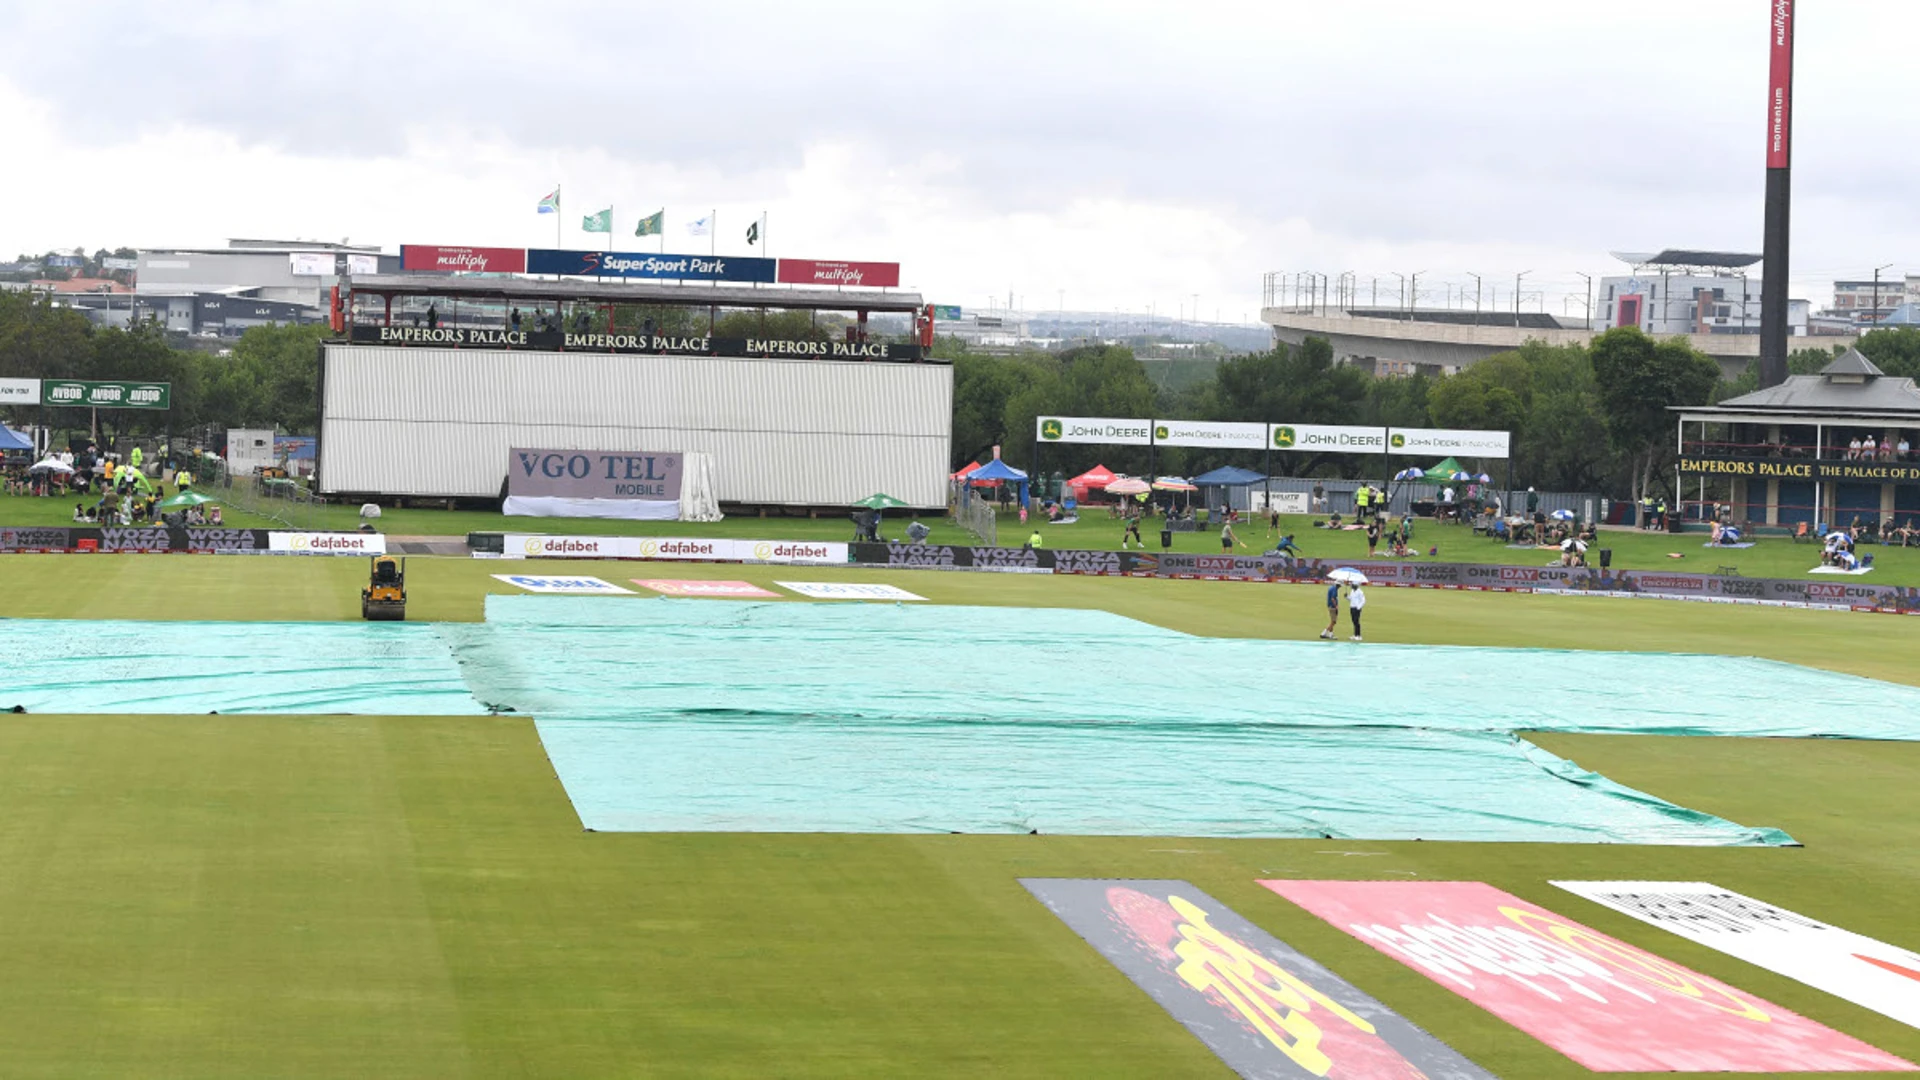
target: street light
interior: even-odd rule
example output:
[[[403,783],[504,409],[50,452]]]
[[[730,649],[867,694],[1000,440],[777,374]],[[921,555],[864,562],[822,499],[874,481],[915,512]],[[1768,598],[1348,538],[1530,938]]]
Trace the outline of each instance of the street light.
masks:
[[[1517,329],[1520,325],[1521,282],[1523,278],[1532,272],[1529,270],[1516,273],[1516,286],[1514,294],[1514,325]]]

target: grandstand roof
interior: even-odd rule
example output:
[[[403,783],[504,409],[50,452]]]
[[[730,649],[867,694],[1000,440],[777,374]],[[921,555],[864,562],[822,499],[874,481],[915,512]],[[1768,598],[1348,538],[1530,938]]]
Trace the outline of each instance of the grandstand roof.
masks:
[[[1751,266],[1762,261],[1763,255],[1759,254],[1689,249],[1670,249],[1652,253],[1611,251],[1615,257],[1632,265],[1685,266],[1737,269]]]
[[[355,276],[351,283],[353,291],[381,295],[557,302],[574,301],[837,311],[914,312],[924,307],[918,293],[898,291],[697,284],[650,281],[604,281],[581,278],[553,280],[500,276],[449,276],[418,274],[388,274]]]

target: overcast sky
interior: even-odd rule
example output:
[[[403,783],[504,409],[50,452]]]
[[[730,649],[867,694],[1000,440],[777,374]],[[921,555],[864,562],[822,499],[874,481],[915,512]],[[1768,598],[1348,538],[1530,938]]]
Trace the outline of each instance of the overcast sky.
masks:
[[[900,261],[905,282],[941,303],[1049,308],[1191,311],[1232,321],[1257,318],[1263,271],[1359,272],[1362,280],[1423,271],[1422,303],[1476,272],[1507,301],[1515,271],[1556,315],[1583,272],[1617,273],[1609,250],[1760,249],[1768,3],[1762,0],[1609,0],[1605,3],[1262,0],[1254,3],[493,3],[86,3],[0,5],[1,258],[58,247],[205,245],[240,236],[402,243],[551,246],[556,218],[534,213],[539,198],[563,185],[565,247],[599,246],[578,228],[581,215],[614,205],[616,248],[653,250],[631,236],[637,217],[665,207],[668,250],[705,251],[683,223],[717,208],[721,252],[745,253],[744,229],[764,209],[773,256]],[[1793,294],[1826,303],[1832,278],[1920,270],[1920,140],[1909,136],[1911,42],[1920,38],[1920,4],[1905,0],[1821,0],[1798,23]]]

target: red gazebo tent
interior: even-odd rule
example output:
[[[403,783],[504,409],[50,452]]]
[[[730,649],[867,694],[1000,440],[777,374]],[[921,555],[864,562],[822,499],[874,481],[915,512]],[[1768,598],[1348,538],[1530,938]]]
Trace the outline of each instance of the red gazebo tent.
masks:
[[[1107,485],[1118,479],[1117,475],[1103,465],[1097,465],[1086,472],[1067,481],[1067,485],[1075,490],[1077,499],[1084,500],[1089,493],[1095,491],[1104,491]]]

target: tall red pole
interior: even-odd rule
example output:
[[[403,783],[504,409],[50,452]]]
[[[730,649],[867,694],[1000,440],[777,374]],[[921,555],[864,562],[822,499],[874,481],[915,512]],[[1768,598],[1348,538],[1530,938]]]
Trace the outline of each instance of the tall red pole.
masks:
[[[1769,0],[1769,70],[1761,330],[1758,381],[1763,388],[1781,384],[1787,376],[1787,320],[1790,224],[1790,184],[1793,30],[1793,0]]]

